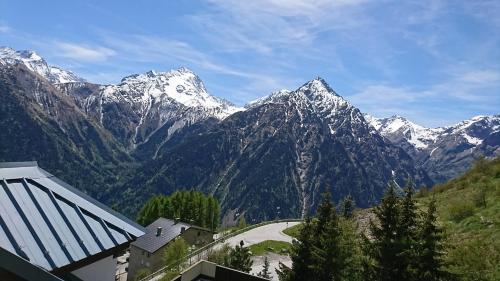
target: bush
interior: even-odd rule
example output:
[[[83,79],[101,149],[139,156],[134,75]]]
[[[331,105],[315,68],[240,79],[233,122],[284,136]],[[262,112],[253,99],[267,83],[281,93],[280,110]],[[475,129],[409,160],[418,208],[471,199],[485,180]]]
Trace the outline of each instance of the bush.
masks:
[[[448,218],[456,222],[459,222],[468,217],[474,214],[474,206],[468,202],[454,202],[448,206]]]

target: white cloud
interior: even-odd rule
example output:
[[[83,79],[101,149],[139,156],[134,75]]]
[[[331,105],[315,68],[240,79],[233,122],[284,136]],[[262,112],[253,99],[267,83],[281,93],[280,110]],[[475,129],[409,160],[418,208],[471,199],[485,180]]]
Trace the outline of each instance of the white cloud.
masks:
[[[6,33],[10,31],[11,29],[9,26],[0,24],[0,33]]]
[[[99,46],[94,46],[63,42],[56,42],[55,45],[57,49],[62,53],[58,54],[61,56],[79,61],[96,62],[106,61],[110,57],[114,56],[117,53],[113,50],[105,47]]]

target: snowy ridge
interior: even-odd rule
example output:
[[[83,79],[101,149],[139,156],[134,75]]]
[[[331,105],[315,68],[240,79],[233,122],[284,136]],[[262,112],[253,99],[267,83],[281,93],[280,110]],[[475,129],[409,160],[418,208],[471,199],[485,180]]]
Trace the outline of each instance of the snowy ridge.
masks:
[[[200,78],[190,70],[186,68],[165,72],[160,72],[150,71],[146,73],[133,75],[123,78],[120,84],[114,85],[103,86],[101,91],[104,102],[119,101],[124,100],[134,104],[140,104],[142,109],[146,109],[149,105],[153,105],[158,103],[162,104],[176,102],[184,106],[194,108],[199,107],[211,112],[215,118],[223,119],[232,114],[243,109],[235,106],[224,100],[213,96],[209,94]]]
[[[422,149],[428,147],[431,143],[435,142],[439,135],[444,129],[440,128],[432,129],[421,126],[414,123],[401,116],[395,115],[388,118],[376,118],[366,114],[365,119],[378,131],[385,137],[393,137],[396,135],[403,137],[417,149]]]
[[[477,146],[481,144],[485,138],[491,133],[497,132],[500,128],[500,115],[486,116],[477,116],[454,125],[446,127],[432,128],[427,128],[416,124],[403,117],[395,115],[388,118],[376,118],[365,114],[365,119],[369,121],[372,126],[384,136],[394,140],[405,139],[417,149],[422,149],[431,148],[434,144],[439,142],[446,138],[462,139],[473,146]]]
[[[29,69],[40,75],[48,80],[51,84],[57,84],[73,82],[85,82],[84,79],[77,76],[73,73],[55,66],[48,65],[46,61],[36,53],[29,50],[17,51],[11,48],[5,47],[0,47],[0,58],[2,61],[0,65],[16,64],[20,63],[24,65]]]
[[[253,107],[271,103],[286,104],[293,103],[312,110],[317,113],[323,113],[328,116],[332,116],[341,109],[347,109],[354,108],[345,99],[332,90],[329,86],[323,79],[319,77],[308,82],[295,91],[283,90],[275,92],[268,96],[253,101],[246,106],[249,107]]]

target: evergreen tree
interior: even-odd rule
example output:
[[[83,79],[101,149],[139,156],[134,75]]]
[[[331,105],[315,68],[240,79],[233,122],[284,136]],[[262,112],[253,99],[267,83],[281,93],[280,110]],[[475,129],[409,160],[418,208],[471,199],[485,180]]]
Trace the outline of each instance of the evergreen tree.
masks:
[[[375,267],[374,269],[377,280],[392,281],[405,280],[406,275],[405,273],[406,269],[404,261],[402,263],[401,255],[403,243],[402,242],[399,223],[401,214],[400,207],[400,200],[396,193],[396,187],[394,183],[391,183],[388,188],[382,200],[381,204],[376,207],[374,211],[379,224],[371,222],[370,227],[373,240],[373,250],[371,253],[375,262]]]
[[[401,202],[401,214],[399,226],[399,231],[401,238],[400,266],[406,270],[404,272],[405,276],[405,280],[415,280],[415,274],[416,260],[415,258],[418,241],[417,233],[419,222],[419,216],[414,198],[414,190],[412,181],[408,180],[405,190],[404,196]]]
[[[160,217],[175,219],[179,218],[184,222],[197,225],[202,227],[206,227],[214,230],[218,227],[220,212],[220,207],[216,199],[211,196],[205,196],[203,193],[195,191],[177,191],[169,196],[155,196],[146,202],[138,214],[137,221],[142,225],[147,225]]]
[[[436,204],[435,199],[432,199],[430,203],[419,233],[420,245],[417,249],[416,263],[417,267],[417,280],[426,280],[433,281],[442,280],[446,277],[450,277],[443,269],[443,247],[442,240],[443,238],[442,231],[436,224]]]
[[[289,268],[282,264],[280,264],[280,269],[276,271],[281,281],[289,281],[310,280],[314,273],[314,271],[311,265],[313,261],[312,254],[314,235],[313,223],[310,218],[306,218],[301,228],[298,236],[298,240],[293,239],[290,257],[292,261],[292,268]]]
[[[340,248],[340,232],[337,215],[335,209],[331,203],[326,201],[330,196],[325,196],[321,209],[326,212],[320,213],[318,219],[317,231],[320,230],[315,238],[312,255],[313,259],[311,266],[314,270],[314,280],[322,281],[341,280],[341,272],[343,268],[343,261]],[[325,211],[329,209],[329,214]],[[324,218],[320,217],[322,216],[327,216]]]
[[[253,263],[251,259],[251,254],[248,248],[244,246],[244,242],[240,240],[240,244],[235,246],[235,248],[231,250],[225,262],[225,266],[241,271],[249,273],[251,271],[251,267]]]
[[[257,274],[260,278],[261,277],[271,280],[272,278],[269,270],[270,264],[267,257],[265,257],[262,271]]]
[[[349,193],[349,195],[345,197],[342,203],[342,216],[345,218],[352,218],[355,206],[354,201],[351,195]]]

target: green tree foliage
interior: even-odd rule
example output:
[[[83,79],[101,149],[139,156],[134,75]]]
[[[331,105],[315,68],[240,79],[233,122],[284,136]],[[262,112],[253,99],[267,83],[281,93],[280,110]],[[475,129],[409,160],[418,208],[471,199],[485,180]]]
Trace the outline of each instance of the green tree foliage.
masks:
[[[171,219],[179,218],[182,221],[215,230],[219,225],[220,207],[218,201],[211,196],[207,196],[200,192],[196,191],[175,191],[172,195],[168,196],[161,195],[152,197],[149,201],[146,202],[138,214],[137,221],[142,225],[148,225],[159,217],[163,217]]]
[[[408,182],[403,198],[399,198],[396,193],[396,186],[391,183],[380,205],[375,208],[375,213],[378,223],[371,223],[370,228],[372,240],[365,240],[368,245],[367,254],[371,256],[373,263],[368,263],[366,280],[385,280],[389,281],[404,280],[444,280],[452,276],[443,271],[443,247],[441,231],[436,224],[436,210],[435,201],[430,202],[426,216],[421,216],[416,205],[412,183]]]
[[[413,280],[424,280],[435,281],[444,279],[451,276],[443,270],[444,261],[443,260],[443,251],[444,247],[442,241],[443,240],[442,231],[436,224],[437,219],[436,212],[436,202],[433,198],[429,204],[427,212],[418,232],[419,243],[416,246],[416,255],[414,256],[415,272],[416,278]]]
[[[243,216],[241,216],[238,221],[238,229],[242,229],[246,227],[247,227],[247,223],[245,217]]]
[[[335,207],[331,202],[330,194],[326,193],[323,197],[317,211],[317,218],[313,221],[307,218],[302,227],[301,226],[297,241],[293,241],[291,254],[292,264],[292,269],[280,264],[280,270],[276,270],[281,281],[312,280],[316,281],[339,280],[361,280],[362,275],[360,274],[361,262],[361,244],[356,233],[356,229],[352,220],[342,218],[337,215]]]
[[[376,265],[375,269],[377,280],[385,280],[390,281],[405,280],[405,274],[406,264],[401,258],[402,248],[403,250],[402,235],[400,227],[401,207],[401,203],[396,193],[396,187],[394,183],[391,183],[388,188],[384,197],[380,205],[375,208],[374,212],[378,220],[378,224],[371,222],[370,229],[373,239],[372,253]]]
[[[253,262],[251,259],[251,254],[247,246],[245,248],[242,240],[240,244],[235,246],[235,248],[231,249],[229,254],[224,263],[225,266],[241,271],[246,272],[250,272]]]
[[[219,248],[215,249],[212,249],[214,248],[208,250],[207,256],[207,260],[214,263],[222,265],[224,265],[227,260],[228,260],[231,249],[231,247],[226,243]]]
[[[342,216],[345,218],[352,218],[355,206],[355,204],[354,200],[351,195],[347,195],[342,202],[342,206],[341,204],[342,210]]]
[[[182,237],[178,237],[173,241],[171,241],[165,250],[164,255],[164,261],[165,265],[172,265],[172,266],[175,270],[180,271],[180,268],[182,263],[181,258],[187,255],[189,246],[186,242]]]
[[[271,277],[269,269],[270,265],[270,264],[267,257],[265,257],[263,267],[261,271],[257,274],[260,278],[261,277],[271,280],[272,277]]]

